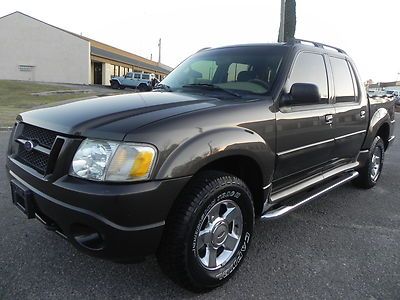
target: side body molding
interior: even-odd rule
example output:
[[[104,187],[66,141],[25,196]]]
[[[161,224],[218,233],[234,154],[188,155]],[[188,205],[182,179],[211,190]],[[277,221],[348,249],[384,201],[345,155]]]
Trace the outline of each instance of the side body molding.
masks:
[[[255,132],[250,130],[239,127],[225,127],[210,130],[200,133],[181,144],[170,154],[161,167],[157,175],[157,179],[181,177],[194,174],[200,169],[210,163],[218,159],[230,156],[244,156],[255,161],[259,167],[263,177],[262,180],[264,185],[269,184],[274,169],[275,155],[269,146],[263,138]]]

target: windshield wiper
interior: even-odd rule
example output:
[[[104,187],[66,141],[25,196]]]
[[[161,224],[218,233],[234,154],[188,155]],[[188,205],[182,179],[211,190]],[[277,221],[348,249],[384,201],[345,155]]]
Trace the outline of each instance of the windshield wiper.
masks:
[[[196,88],[210,90],[225,92],[225,93],[229,94],[238,98],[242,98],[242,96],[237,93],[234,92],[220,87],[216,85],[212,84],[200,83],[196,83],[198,84],[191,84],[183,85],[182,88]]]
[[[154,91],[155,90],[159,89],[164,90],[168,92],[171,92],[172,91],[170,87],[171,86],[169,86],[165,84],[160,83],[158,84],[154,87]]]

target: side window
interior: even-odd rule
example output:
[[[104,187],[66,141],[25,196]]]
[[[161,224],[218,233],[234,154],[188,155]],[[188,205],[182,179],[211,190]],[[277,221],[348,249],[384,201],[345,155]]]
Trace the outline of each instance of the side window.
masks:
[[[132,78],[132,73],[127,73],[126,76],[126,78]]]
[[[304,52],[299,54],[297,58],[287,83],[287,91],[290,91],[291,87],[294,83],[309,83],[314,84],[318,86],[321,98],[321,103],[328,103],[328,82],[327,77],[326,68],[323,56],[319,54],[311,53]]]
[[[148,74],[143,74],[142,77],[143,80],[148,80],[150,77],[150,75]]]
[[[354,66],[350,66],[352,65],[349,63],[350,71],[352,76],[354,89],[355,95],[355,101],[358,102],[359,96],[359,88],[355,74],[354,70]]]
[[[332,68],[333,77],[335,89],[336,102],[355,102],[356,100],[355,94],[352,77],[347,61],[343,59],[338,58],[330,57]]]
[[[135,80],[136,79],[140,79],[140,75],[142,74],[136,73],[134,75]]]

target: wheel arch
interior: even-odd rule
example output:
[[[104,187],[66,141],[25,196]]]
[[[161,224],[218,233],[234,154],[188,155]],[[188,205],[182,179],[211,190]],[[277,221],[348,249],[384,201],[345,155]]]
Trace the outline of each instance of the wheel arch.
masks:
[[[121,84],[119,80],[120,79],[114,78],[113,78],[109,81],[114,81],[118,83],[119,84]]]
[[[376,134],[376,136],[380,136],[382,139],[384,143],[385,149],[386,150],[389,144],[390,128],[389,124],[386,122],[382,124],[381,125],[378,130]]]
[[[263,179],[263,174],[261,169],[257,162],[252,158],[248,156],[242,155],[233,155],[231,156],[226,156],[215,160],[206,165],[198,171],[198,173],[204,171],[211,170],[225,172],[233,175],[241,179],[247,185],[251,192],[253,197],[253,203],[256,215],[261,215],[263,209],[265,198],[262,177]]]
[[[205,132],[196,136],[182,144],[176,149],[169,156],[160,168],[157,175],[157,179],[180,177],[189,175],[194,176],[204,170],[214,170],[226,172],[236,176],[243,180],[247,184],[253,195],[256,213],[260,213],[264,204],[266,197],[264,187],[268,185],[271,181],[273,173],[275,161],[275,155],[265,140],[255,132],[239,127],[221,128]]]
[[[373,115],[370,122],[368,129],[366,138],[363,144],[362,149],[368,149],[370,148],[375,137],[378,135],[383,139],[385,146],[385,150],[388,146],[388,142],[390,134],[390,114],[386,108],[379,108]]]

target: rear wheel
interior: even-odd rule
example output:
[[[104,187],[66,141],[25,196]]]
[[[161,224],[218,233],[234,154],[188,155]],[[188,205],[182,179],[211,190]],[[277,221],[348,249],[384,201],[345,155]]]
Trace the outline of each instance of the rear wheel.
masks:
[[[143,84],[143,83],[139,85],[138,88],[140,92],[143,92],[147,90],[147,88],[146,84]]]
[[[383,166],[384,156],[384,152],[385,150],[383,141],[378,135],[374,140],[370,148],[369,152],[369,156],[368,160],[366,164],[363,168],[359,170],[360,176],[354,181],[357,185],[363,188],[372,188],[377,182],[381,174]]]
[[[167,221],[166,228],[157,257],[164,272],[180,285],[197,292],[211,289],[221,285],[232,276],[242,261],[244,256],[247,251],[252,235],[254,220],[254,211],[251,193],[242,180],[230,174],[213,171],[200,173],[183,192]]]

